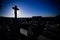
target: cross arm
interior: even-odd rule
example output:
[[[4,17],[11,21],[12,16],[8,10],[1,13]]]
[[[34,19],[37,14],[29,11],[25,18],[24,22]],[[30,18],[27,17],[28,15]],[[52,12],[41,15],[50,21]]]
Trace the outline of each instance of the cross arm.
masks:
[[[13,9],[20,10],[18,8],[12,7]]]

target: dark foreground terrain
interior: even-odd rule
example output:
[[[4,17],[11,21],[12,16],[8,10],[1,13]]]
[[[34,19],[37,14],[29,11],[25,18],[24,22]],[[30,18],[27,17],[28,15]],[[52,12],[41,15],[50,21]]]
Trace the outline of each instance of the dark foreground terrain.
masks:
[[[59,20],[60,16],[52,17],[46,17],[34,16],[36,17],[28,18],[16,18],[18,19],[4,17],[0,17],[0,40],[60,40],[60,20],[59,22],[60,18]]]

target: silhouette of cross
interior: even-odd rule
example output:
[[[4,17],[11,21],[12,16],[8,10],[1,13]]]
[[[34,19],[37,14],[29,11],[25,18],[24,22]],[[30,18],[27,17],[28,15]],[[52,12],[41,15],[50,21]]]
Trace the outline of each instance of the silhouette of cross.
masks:
[[[15,4],[15,7],[13,7],[15,16],[15,19],[17,19],[17,10],[19,10]]]

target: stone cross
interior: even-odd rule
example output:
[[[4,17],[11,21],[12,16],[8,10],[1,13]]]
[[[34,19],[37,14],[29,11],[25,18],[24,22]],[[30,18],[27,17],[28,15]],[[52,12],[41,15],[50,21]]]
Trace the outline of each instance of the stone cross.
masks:
[[[17,20],[17,10],[19,10],[15,4],[15,7],[13,7],[15,16],[15,20]]]

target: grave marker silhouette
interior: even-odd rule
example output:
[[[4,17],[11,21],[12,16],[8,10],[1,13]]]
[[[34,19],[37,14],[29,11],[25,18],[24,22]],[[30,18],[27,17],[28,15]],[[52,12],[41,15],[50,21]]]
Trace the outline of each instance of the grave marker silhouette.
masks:
[[[19,10],[15,4],[15,7],[13,7],[15,16],[15,20],[17,20],[17,10]]]

